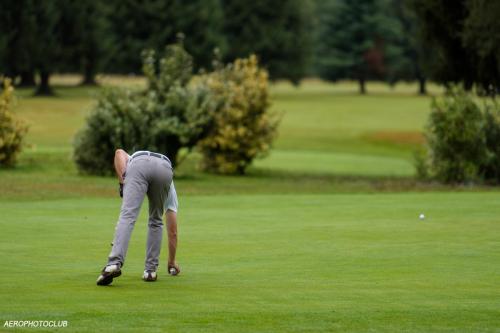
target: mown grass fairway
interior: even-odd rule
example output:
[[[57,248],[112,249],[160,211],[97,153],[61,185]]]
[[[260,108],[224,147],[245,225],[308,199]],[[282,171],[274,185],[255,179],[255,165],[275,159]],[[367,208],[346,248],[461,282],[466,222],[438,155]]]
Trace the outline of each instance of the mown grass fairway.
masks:
[[[144,213],[136,225],[123,276],[117,279],[112,287],[98,287],[93,284],[107,253],[119,205],[119,199],[65,200],[2,204],[1,241],[3,271],[0,281],[2,288],[1,319],[44,318],[69,320],[71,330],[94,333],[105,326],[120,332],[186,332],[304,332],[399,331],[418,332],[441,331],[496,331],[500,326],[498,280],[500,255],[498,217],[500,213],[500,194],[463,193],[459,194],[423,194],[341,195],[283,195],[193,196],[183,197],[180,231],[182,236],[179,257],[184,272],[177,278],[167,276],[164,264],[158,283],[145,283],[140,279],[143,267],[146,225]],[[421,222],[417,217],[420,212],[427,213],[427,219]]]
[[[83,332],[109,331],[126,332],[500,332],[500,193],[497,188],[440,186],[415,181],[411,154],[422,142],[422,130],[428,115],[430,98],[414,96],[415,86],[398,86],[394,91],[382,85],[368,85],[369,96],[357,96],[354,84],[329,85],[310,81],[298,89],[282,83],[272,87],[273,109],[284,112],[278,140],[270,156],[257,162],[246,177],[206,175],[195,168],[199,155],[193,153],[176,171],[176,186],[180,200],[178,260],[183,271],[177,278],[166,275],[166,247],[164,242],[159,280],[155,283],[142,282],[146,229],[146,202],[132,238],[123,275],[110,287],[96,287],[95,281],[109,251],[120,204],[114,178],[79,175],[71,159],[73,134],[81,127],[98,89],[59,88],[57,98],[33,98],[28,91],[18,91],[17,112],[32,125],[27,141],[32,145],[25,150],[16,169],[0,169],[0,321],[0,331],[14,331],[3,328],[4,320],[69,320],[69,327],[60,331]],[[423,222],[417,218],[421,212],[427,216]],[[430,88],[433,93],[441,92],[437,87]]]

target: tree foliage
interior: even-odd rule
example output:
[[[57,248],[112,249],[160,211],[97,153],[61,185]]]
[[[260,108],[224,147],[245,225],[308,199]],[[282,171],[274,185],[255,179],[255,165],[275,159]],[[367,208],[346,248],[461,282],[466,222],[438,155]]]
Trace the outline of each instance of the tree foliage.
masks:
[[[498,18],[500,11],[500,4],[496,1],[474,0],[464,0],[452,2],[444,0],[424,0],[415,2],[415,8],[426,49],[432,50],[432,57],[428,58],[427,65],[432,78],[440,82],[461,82],[467,90],[471,89],[474,83],[478,84],[487,89],[498,89],[500,81],[500,49],[499,44],[500,26]]]
[[[309,0],[285,0],[272,2],[261,0],[250,1],[242,0],[223,0],[224,20],[224,33],[227,38],[228,49],[225,55],[226,60],[233,61],[237,58],[247,57],[251,54],[256,54],[261,64],[269,73],[271,78],[276,79],[282,78],[297,83],[307,74],[311,58],[312,41],[312,26],[313,2]]]
[[[13,78],[20,77],[20,85],[34,85],[35,72],[40,78],[36,93],[44,95],[52,94],[49,82],[51,74],[55,72],[84,72],[87,83],[91,83],[105,56],[109,38],[105,29],[105,17],[102,2],[94,0],[80,2],[76,1],[52,0],[41,1],[29,0],[5,0],[0,3],[0,31],[4,37],[0,41],[0,56],[2,60],[2,71]]]
[[[459,82],[463,81],[467,89],[471,88],[474,81],[474,53],[463,48],[461,34],[463,30],[463,23],[467,15],[467,11],[463,0],[454,2],[449,2],[445,0],[427,0],[415,2],[414,6],[418,19],[419,17],[421,33],[426,49],[431,50],[433,55],[427,62],[427,67],[433,79],[442,82]]]
[[[237,60],[233,63],[225,66],[218,64],[214,71],[193,77],[193,60],[183,47],[182,42],[167,47],[163,56],[158,59],[153,49],[143,52],[143,72],[147,80],[147,88],[143,91],[108,89],[104,91],[93,111],[87,120],[86,125],[77,135],[75,141],[75,160],[81,172],[96,174],[109,174],[113,172],[112,158],[115,150],[119,147],[131,152],[139,150],[150,150],[165,153],[176,164],[179,150],[183,148],[191,149],[197,145],[203,155],[203,167],[208,170],[220,173],[238,173],[243,174],[254,158],[262,156],[269,151],[271,143],[276,134],[278,119],[275,114],[269,112],[268,79],[267,72],[259,68],[256,56]]]
[[[22,78],[21,84],[26,85],[34,85],[34,80],[35,60],[33,56],[36,50],[35,46],[37,42],[36,29],[37,25],[36,18],[36,8],[33,0],[20,0],[18,1],[10,0],[0,1],[0,39],[1,43],[0,48],[0,72],[9,77],[15,80],[18,75]]]
[[[496,184],[500,184],[500,109],[500,105],[495,98],[491,103],[487,103],[484,108],[484,116],[485,122],[483,135],[485,136],[485,140],[487,152],[484,160],[479,167],[481,175],[485,181]]]
[[[143,69],[149,85],[145,91],[122,90],[118,89],[105,90],[87,121],[85,127],[76,135],[74,156],[80,172],[95,174],[110,174],[114,171],[112,162],[114,151],[119,147],[131,152],[142,150],[157,151],[168,156],[176,166],[178,152],[182,148],[192,148],[207,129],[210,123],[215,106],[210,97],[210,91],[201,85],[189,85],[192,77],[192,59],[180,43],[167,47],[164,55],[158,60],[153,50],[143,52]]]
[[[57,69],[64,72],[81,72],[84,77],[82,84],[96,85],[95,77],[98,71],[103,69],[103,65],[109,56],[109,52],[114,41],[113,37],[110,33],[110,29],[107,17],[110,13],[111,9],[109,5],[99,0],[88,0],[86,1],[62,1],[59,5],[58,9],[61,13],[61,17],[57,24],[59,35],[59,43],[62,51],[61,58],[61,64]]]
[[[391,83],[401,80],[408,81],[413,81],[417,80],[419,83],[419,94],[426,94],[426,86],[425,61],[431,56],[424,50],[419,33],[419,24],[417,17],[410,1],[391,0],[388,4],[389,6],[389,14],[397,20],[399,24],[400,31],[394,34],[395,37],[393,41],[399,53],[391,58],[388,65],[387,76],[387,80]]]
[[[187,50],[194,58],[197,66],[209,68],[214,48],[225,48],[225,40],[222,34],[222,26],[223,18],[219,0],[196,0],[190,1],[174,0],[170,1],[158,0],[143,1],[139,0],[113,0],[109,3],[113,11],[109,16],[111,31],[115,41],[112,51],[112,55],[106,65],[106,71],[118,73],[136,73],[140,71],[141,65],[140,53],[145,49],[152,49],[159,53],[165,45],[176,41],[178,33],[183,33],[186,37],[184,44]]]
[[[254,55],[244,59],[238,59],[233,63],[218,69],[202,78],[201,84],[208,86],[212,93],[217,106],[213,125],[207,135],[199,142],[198,146],[203,155],[202,168],[212,172],[227,174],[243,174],[251,163],[256,157],[263,156],[268,152],[275,137],[279,120],[276,114],[269,112],[268,77],[266,72],[259,68],[256,56]]]
[[[23,122],[15,118],[11,109],[11,103],[14,90],[9,79],[4,79],[0,78],[0,82],[3,82],[3,88],[0,95],[0,165],[5,166],[12,166],[16,163],[18,154],[21,152],[24,138],[28,128]]]
[[[36,75],[39,79],[38,94],[51,94],[49,79],[53,72],[79,72],[84,74],[84,83],[94,84],[96,73],[141,73],[140,53],[146,48],[160,52],[164,45],[174,42],[178,33],[186,34],[185,47],[195,60],[195,70],[210,68],[213,50],[218,48],[226,62],[257,53],[261,64],[269,73],[271,79],[288,79],[297,84],[305,75],[318,74],[326,80],[357,79],[363,92],[365,80],[386,80],[393,83],[399,80],[420,80],[422,94],[426,77],[444,83],[461,81],[468,90],[475,83],[492,92],[498,92],[500,79],[500,24],[498,18],[500,7],[499,1],[473,0],[447,1],[443,0],[284,0],[272,2],[261,0],[250,1],[242,0],[108,0],[69,1],[65,0],[2,0],[0,4],[0,72],[13,78],[15,83],[34,86]]]
[[[365,81],[369,79],[384,79],[387,69],[387,64],[392,57],[396,57],[401,52],[393,41],[396,37],[400,29],[398,21],[387,14],[388,7],[386,2],[381,0],[357,0],[353,1],[339,0],[339,1],[318,2],[319,27],[316,54],[316,61],[318,73],[324,79],[334,81],[341,79],[357,79],[360,85],[360,92],[365,94]]]
[[[432,165],[437,178],[445,182],[461,182],[477,180],[478,170],[478,163],[484,159],[486,151],[484,135],[477,135],[483,131],[483,117],[480,109],[468,95],[460,90],[452,90],[446,97],[433,100],[427,139],[432,153]]]
[[[469,13],[464,23],[464,28],[462,36],[464,47],[474,51],[476,56],[475,69],[475,82],[479,83],[482,87],[489,89],[500,89],[500,1],[472,0],[467,0],[467,8]]]
[[[491,182],[500,183],[500,150],[498,146],[500,138],[500,106],[496,100],[486,101],[483,109],[479,106],[472,96],[460,88],[452,87],[444,97],[433,99],[432,108],[426,133],[429,151],[428,160],[419,161],[420,175],[425,174],[445,183]]]

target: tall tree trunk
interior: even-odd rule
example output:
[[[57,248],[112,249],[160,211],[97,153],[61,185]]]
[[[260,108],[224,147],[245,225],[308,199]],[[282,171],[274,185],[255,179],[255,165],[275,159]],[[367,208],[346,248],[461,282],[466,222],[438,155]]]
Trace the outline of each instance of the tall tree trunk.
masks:
[[[40,95],[49,96],[54,95],[54,94],[49,84],[50,74],[49,72],[45,71],[41,71],[40,74],[40,83],[37,89],[36,94],[36,95]]]
[[[359,82],[360,94],[366,94],[365,82],[365,78],[364,77],[360,77],[362,78],[359,78]]]
[[[93,64],[89,61],[88,60],[84,66],[84,78],[81,84],[82,85],[93,86],[97,85],[95,78],[96,73]]]
[[[419,94],[421,95],[425,95],[427,94],[426,85],[426,79],[423,77],[421,77],[418,79],[419,83]]]
[[[466,79],[465,81],[464,79],[463,86],[465,91],[470,92],[472,89],[473,85],[473,81],[468,79]]]
[[[34,87],[36,84],[35,79],[35,75],[33,71],[24,71],[20,73],[20,76],[21,80],[19,84],[20,87]]]

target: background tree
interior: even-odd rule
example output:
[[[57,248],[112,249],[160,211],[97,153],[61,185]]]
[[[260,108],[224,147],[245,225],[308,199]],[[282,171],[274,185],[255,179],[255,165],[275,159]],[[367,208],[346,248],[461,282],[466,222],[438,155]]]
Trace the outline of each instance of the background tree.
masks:
[[[172,21],[174,18],[169,16],[170,12],[168,9],[166,1],[157,0],[153,0],[145,2],[137,0],[115,0],[110,2],[114,12],[108,17],[112,33],[116,39],[110,59],[105,68],[107,72],[122,73],[139,73],[141,66],[140,54],[144,48],[152,48],[156,49],[166,44],[169,38],[175,34],[175,29]]]
[[[60,0],[47,0],[45,1],[34,1],[34,10],[36,14],[35,22],[36,26],[36,42],[33,53],[30,56],[34,63],[34,68],[39,72],[40,80],[36,92],[37,95],[52,95],[53,92],[49,84],[50,75],[62,65],[61,35],[67,32],[63,29],[58,29],[59,20],[61,19],[61,5],[65,2]]]
[[[197,0],[188,2],[179,0],[166,1],[158,0],[141,1],[137,0],[114,0],[110,3],[112,10],[108,18],[114,41],[114,45],[110,58],[105,67],[106,72],[125,73],[140,73],[141,65],[140,53],[145,49],[162,50],[165,45],[176,41],[178,32],[183,32],[186,37],[184,42],[186,49],[194,56],[194,62],[200,66],[209,66],[214,48],[224,46],[224,38],[222,34],[222,13],[219,0]]]
[[[184,35],[184,46],[188,52],[192,55],[195,69],[203,68],[208,69],[212,67],[212,63],[214,52],[216,48],[223,54],[226,52],[227,46],[226,38],[223,33],[224,15],[220,0],[202,0],[182,1],[180,0],[175,3],[174,11],[174,15],[180,15],[183,17],[178,17],[178,22],[176,25],[176,30]]]
[[[392,42],[399,29],[398,22],[392,17],[388,15],[386,2],[379,0],[357,0],[351,1],[340,0],[334,1],[318,2],[317,12],[319,17],[316,54],[316,66],[319,76],[327,80],[334,81],[341,79],[356,79],[359,83],[360,93],[366,93],[365,83],[367,79],[382,79],[386,73],[386,63],[390,62],[390,58],[396,57],[400,52]]]
[[[307,0],[290,0],[276,1],[271,4],[264,0],[247,1],[243,0],[223,0],[224,18],[224,33],[227,38],[228,46],[225,59],[230,61],[253,54],[257,55],[262,66],[267,69],[272,79],[286,78],[297,84],[308,72],[311,56],[312,42],[312,27],[313,3]]]
[[[467,5],[468,15],[464,22],[464,29],[462,34],[464,47],[474,51],[476,55],[475,60],[476,77],[475,81],[480,84],[485,88],[489,89],[493,88],[498,90],[500,87],[500,1],[468,0],[466,4]]]
[[[433,55],[427,59],[426,66],[432,78],[437,81],[442,83],[453,82],[463,82],[465,89],[470,90],[475,80],[475,75],[477,59],[474,50],[463,48],[462,36],[465,19],[467,18],[468,12],[465,0],[450,2],[443,0],[424,0],[415,2],[414,6],[419,23],[420,30],[424,47]]]
[[[398,45],[401,52],[397,57],[394,57],[389,65],[388,76],[388,80],[392,83],[401,80],[412,81],[417,80],[419,84],[419,93],[422,95],[426,94],[426,77],[423,65],[426,54],[419,37],[418,21],[411,2],[407,1],[392,0],[389,4],[390,6],[390,14],[394,16],[399,22],[401,31],[396,36],[394,42]]]
[[[35,72],[33,54],[37,43],[36,8],[34,0],[6,0],[0,2],[0,58],[1,72],[6,75],[14,79],[20,77],[19,86],[35,86]]]
[[[105,6],[97,0],[80,2],[57,0],[39,1],[29,0],[11,1],[7,0],[1,3],[0,18],[5,23],[1,25],[3,45],[0,52],[5,75],[20,78],[20,85],[35,85],[35,71],[40,75],[40,82],[36,94],[52,94],[49,83],[50,74],[55,71],[64,72],[84,72],[84,83],[95,83],[94,77],[106,53],[106,49],[109,44],[109,36],[106,32]]]
[[[113,42],[113,37],[109,30],[109,26],[107,16],[112,13],[112,9],[109,5],[98,0],[82,1],[68,2],[71,9],[71,21],[74,32],[72,39],[74,53],[70,57],[71,62],[76,67],[75,69],[83,74],[82,85],[96,85],[95,75],[101,70],[104,63],[108,58],[108,53]]]

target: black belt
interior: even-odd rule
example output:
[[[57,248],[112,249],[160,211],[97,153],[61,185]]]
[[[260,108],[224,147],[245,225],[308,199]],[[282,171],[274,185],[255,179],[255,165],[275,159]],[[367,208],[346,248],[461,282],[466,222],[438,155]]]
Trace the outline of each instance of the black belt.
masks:
[[[151,156],[156,157],[162,159],[166,161],[171,165],[172,165],[170,160],[165,156],[164,155],[152,152],[139,152],[141,153],[133,154],[132,159],[133,159],[140,156]]]

